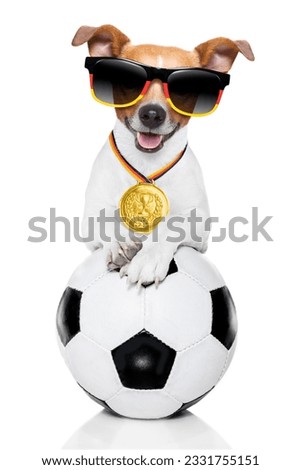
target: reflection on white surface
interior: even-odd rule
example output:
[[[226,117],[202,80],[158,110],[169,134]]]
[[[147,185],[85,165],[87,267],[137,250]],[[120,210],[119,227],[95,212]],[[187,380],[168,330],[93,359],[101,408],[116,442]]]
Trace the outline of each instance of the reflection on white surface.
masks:
[[[70,438],[62,448],[67,449],[145,449],[149,448],[158,449],[227,449],[231,448],[218,433],[207,424],[195,415],[187,411],[178,416],[171,418],[156,420],[141,420],[124,418],[116,416],[105,410],[103,410],[80,427]]]

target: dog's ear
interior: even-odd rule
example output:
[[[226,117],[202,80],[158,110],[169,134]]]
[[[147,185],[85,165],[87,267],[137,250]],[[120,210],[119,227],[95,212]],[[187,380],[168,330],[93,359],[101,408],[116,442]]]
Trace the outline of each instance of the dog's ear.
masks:
[[[124,45],[130,41],[128,37],[115,27],[111,25],[104,25],[100,27],[81,26],[76,33],[72,41],[72,46],[78,46],[88,42],[89,52],[91,56],[105,56],[109,57],[114,56],[119,56]]]
[[[194,49],[198,52],[200,59],[201,67],[210,69],[226,73],[229,71],[238,53],[240,52],[249,60],[253,61],[255,58],[252,50],[248,42],[244,40],[233,41],[223,37],[219,37],[200,44]]]

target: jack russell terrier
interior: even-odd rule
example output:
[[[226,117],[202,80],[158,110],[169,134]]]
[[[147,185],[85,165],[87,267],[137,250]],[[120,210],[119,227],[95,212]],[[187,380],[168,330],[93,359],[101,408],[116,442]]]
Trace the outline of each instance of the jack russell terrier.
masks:
[[[85,65],[90,74],[91,91],[94,98],[103,104],[115,107],[117,119],[114,129],[95,161],[87,188],[83,225],[83,236],[88,237],[93,222],[94,237],[87,244],[91,250],[104,246],[108,269],[119,270],[121,276],[128,275],[128,282],[146,285],[154,282],[158,285],[166,276],[174,254],[180,245],[189,245],[202,252],[206,252],[209,230],[205,223],[209,216],[209,208],[201,170],[198,161],[187,144],[187,125],[191,116],[202,116],[212,113],[217,107],[224,89],[230,82],[228,73],[239,51],[249,60],[255,60],[249,42],[242,40],[234,41],[221,37],[200,44],[191,51],[186,51],[179,48],[154,45],[132,45],[128,37],[112,25],[104,25],[100,27],[81,26],[73,38],[72,45],[79,46],[87,42],[90,54]],[[101,211],[111,222],[106,225],[105,236],[101,236],[99,225]],[[199,222],[193,237],[190,224],[192,213]]]

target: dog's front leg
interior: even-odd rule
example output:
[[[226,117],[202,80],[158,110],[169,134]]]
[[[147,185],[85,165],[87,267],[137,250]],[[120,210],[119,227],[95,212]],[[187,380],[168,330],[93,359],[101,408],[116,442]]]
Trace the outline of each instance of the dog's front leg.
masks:
[[[209,233],[206,226],[206,216],[202,210],[193,209],[188,211],[183,215],[175,216],[170,216],[160,223],[157,227],[156,231],[151,233],[143,243],[141,250],[135,255],[130,263],[122,268],[122,274],[127,274],[130,283],[149,284],[153,282],[157,284],[165,278],[168,272],[170,263],[175,253],[180,245],[186,245],[191,246],[201,252],[205,252],[207,248],[207,244]]]
[[[143,247],[141,249],[133,258],[131,262],[123,267],[121,271],[121,275],[127,275],[130,283],[146,284],[150,284],[154,282],[157,284],[165,278],[167,274],[169,266],[175,252],[176,252],[178,245],[162,240],[155,242],[148,242],[149,238],[143,243]]]
[[[95,208],[90,200],[86,207],[82,227],[83,233],[86,239],[86,246],[92,251],[100,248],[104,248],[104,254],[106,261],[109,270],[118,270],[127,265],[142,247],[142,241],[125,227],[121,222],[118,213],[114,207],[107,206],[99,211],[99,203],[95,204]]]

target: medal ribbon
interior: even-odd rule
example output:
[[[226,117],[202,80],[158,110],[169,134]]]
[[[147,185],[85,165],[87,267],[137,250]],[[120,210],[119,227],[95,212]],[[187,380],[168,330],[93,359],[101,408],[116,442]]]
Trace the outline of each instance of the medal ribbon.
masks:
[[[169,171],[173,167],[174,167],[183,156],[187,147],[187,143],[183,150],[178,153],[174,160],[173,160],[163,167],[150,175],[146,177],[131,165],[121,154],[116,144],[114,136],[113,131],[112,131],[109,137],[109,142],[112,149],[115,155],[126,170],[138,181],[144,183],[151,183],[159,178]]]

